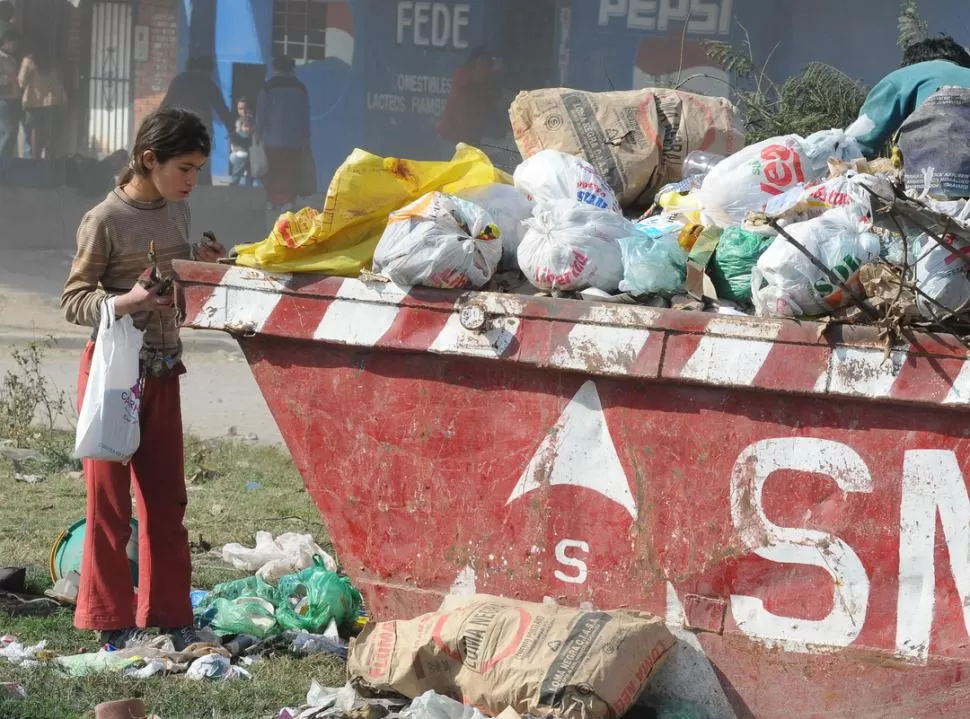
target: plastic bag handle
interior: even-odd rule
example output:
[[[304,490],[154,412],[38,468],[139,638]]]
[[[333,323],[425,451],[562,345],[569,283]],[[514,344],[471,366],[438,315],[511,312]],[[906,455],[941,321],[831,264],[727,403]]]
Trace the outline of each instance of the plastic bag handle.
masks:
[[[318,554],[313,554],[313,563],[315,567],[322,569],[326,569],[326,565],[322,556]]]
[[[115,310],[116,299],[115,296],[109,296],[103,301],[101,310],[100,323],[100,329],[104,331],[111,329],[117,320]]]

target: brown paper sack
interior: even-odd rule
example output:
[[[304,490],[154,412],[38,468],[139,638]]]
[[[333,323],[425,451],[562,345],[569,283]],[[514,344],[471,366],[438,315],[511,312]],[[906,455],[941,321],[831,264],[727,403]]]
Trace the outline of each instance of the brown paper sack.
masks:
[[[480,595],[447,600],[441,611],[405,621],[370,624],[351,645],[347,671],[353,685],[363,693],[397,693],[413,699],[430,689],[495,715],[510,707],[521,714],[541,715],[552,712],[568,719],[614,719],[626,713],[641,695],[653,673],[675,641],[661,619],[645,613],[584,611]]]
[[[650,89],[619,92],[591,93],[560,88],[521,92],[510,107],[510,118],[517,145],[524,160],[543,150],[552,149],[583,157],[595,167],[615,191],[622,206],[630,209],[649,206],[657,189],[667,183],[682,180],[681,169],[687,155],[695,149],[728,156],[744,147],[744,135],[739,113],[727,99],[665,89]]]

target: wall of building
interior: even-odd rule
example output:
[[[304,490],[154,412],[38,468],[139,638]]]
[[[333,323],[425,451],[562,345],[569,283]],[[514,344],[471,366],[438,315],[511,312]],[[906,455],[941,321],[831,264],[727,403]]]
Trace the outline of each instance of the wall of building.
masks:
[[[147,60],[135,62],[134,102],[134,126],[136,130],[146,115],[155,110],[160,105],[171,82],[177,73],[177,64],[179,44],[178,22],[179,16],[179,0],[139,0],[136,7],[135,25],[147,28],[149,47]]]

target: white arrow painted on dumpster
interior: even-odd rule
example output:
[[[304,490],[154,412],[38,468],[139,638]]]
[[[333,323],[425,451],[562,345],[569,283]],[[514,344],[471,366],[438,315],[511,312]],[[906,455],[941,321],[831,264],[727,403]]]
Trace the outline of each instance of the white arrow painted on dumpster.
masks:
[[[509,497],[508,504],[543,486],[569,485],[589,489],[620,505],[635,519],[638,513],[635,500],[630,491],[629,483],[608,428],[599,396],[594,382],[590,381],[583,385],[567,406],[532,458]]]

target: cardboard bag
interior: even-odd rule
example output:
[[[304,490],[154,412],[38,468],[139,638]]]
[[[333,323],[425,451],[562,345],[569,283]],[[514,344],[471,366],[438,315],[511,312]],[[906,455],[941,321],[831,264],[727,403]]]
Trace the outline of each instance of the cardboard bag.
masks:
[[[495,715],[509,707],[523,714],[543,715],[551,711],[568,719],[614,719],[628,712],[645,688],[648,681],[675,641],[661,619],[644,613],[591,611],[529,603],[483,595],[448,599],[440,611],[411,620],[372,624],[351,644],[348,665],[351,683],[362,692],[395,692],[414,699],[430,689]]]
[[[676,90],[652,89],[622,92],[589,93],[560,88],[521,92],[511,106],[510,118],[517,145],[523,158],[527,159],[543,149],[553,149],[582,157],[592,164],[614,189],[623,207],[631,208],[648,205],[657,189],[666,183],[680,180],[683,162],[690,151],[701,150],[728,155],[744,147],[744,134],[736,108],[726,98],[702,96]]]

